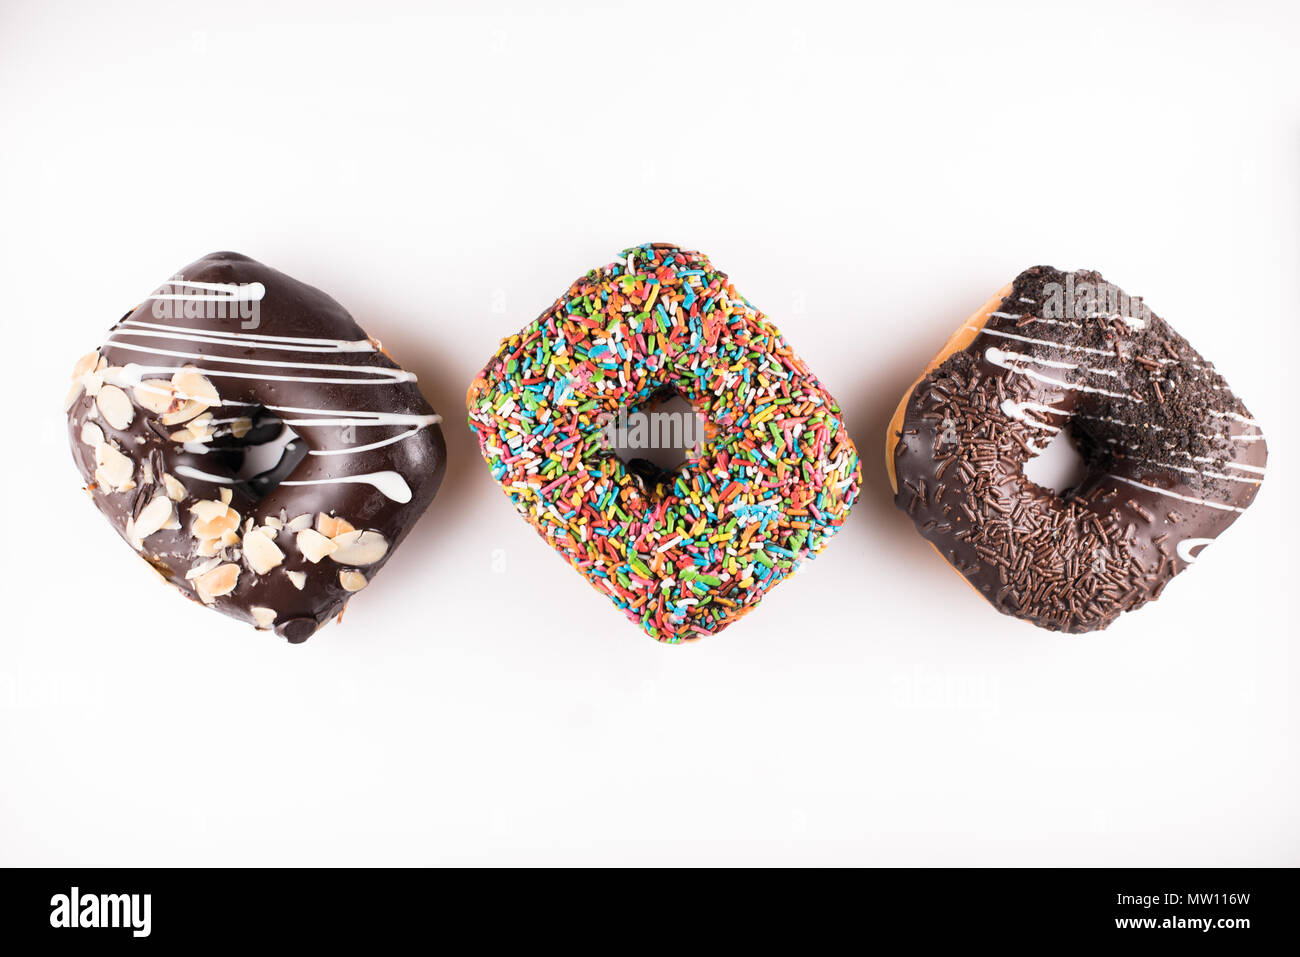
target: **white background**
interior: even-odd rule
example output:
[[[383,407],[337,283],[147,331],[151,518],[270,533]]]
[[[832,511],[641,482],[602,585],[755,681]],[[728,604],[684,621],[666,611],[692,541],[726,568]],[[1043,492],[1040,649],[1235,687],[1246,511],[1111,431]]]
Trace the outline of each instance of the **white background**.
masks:
[[[443,4],[273,4],[15,3],[0,5],[0,270],[5,292],[4,623],[0,640],[0,864],[414,864],[421,863],[1300,864],[1300,653],[1296,648],[1294,344],[1296,263],[1300,261],[1300,18],[1294,4],[947,5],[753,4]],[[488,474],[464,421],[463,393],[500,338],[526,324],[581,272],[651,239],[703,248],[781,328],[840,401],[864,459],[865,490],[846,528],[820,559],[718,638],[687,646],[656,646],[581,580],[515,514]],[[210,613],[162,587],[85,500],[67,450],[61,407],[70,366],[158,282],[207,251],[238,249],[329,291],[409,369],[445,418],[450,465],[442,492],[403,548],[337,625],[296,648]],[[1097,635],[1064,639],[996,614],[935,556],[889,499],[881,452],[883,429],[901,393],[955,326],[998,287],[1034,263],[1094,268],[1151,304],[1220,367],[1270,435],[1270,474],[1254,507],[1155,603]]]

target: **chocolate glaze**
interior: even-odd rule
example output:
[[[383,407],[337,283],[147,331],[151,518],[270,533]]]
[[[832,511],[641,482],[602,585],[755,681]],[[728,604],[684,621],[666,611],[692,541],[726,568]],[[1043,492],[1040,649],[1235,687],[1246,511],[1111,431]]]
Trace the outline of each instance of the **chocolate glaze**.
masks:
[[[1023,272],[972,343],[945,359],[910,391],[893,456],[898,482],[896,505],[911,515],[919,531],[996,609],[1048,629],[1078,633],[1105,628],[1121,614],[1158,597],[1167,583],[1254,500],[1268,454],[1263,436],[1244,406],[1210,364],[1159,317],[1148,312],[1135,319],[1108,312],[1064,315],[1048,305],[1055,290],[1105,284],[1097,272],[1064,273],[1041,265]],[[1061,496],[1026,479],[1022,467],[1061,428],[1067,428],[1089,467],[1087,479]]]
[[[103,381],[119,386],[132,401],[133,416],[127,428],[112,428],[89,389],[82,388],[69,407],[68,424],[73,456],[95,504],[125,540],[147,504],[167,491],[164,472],[184,485],[184,495],[175,501],[173,525],[144,536],[140,555],[186,595],[199,600],[200,592],[186,573],[213,560],[196,554],[194,506],[201,500],[218,500],[227,488],[244,537],[250,517],[257,527],[320,513],[341,518],[359,530],[384,536],[388,549],[373,563],[344,565],[327,557],[314,564],[298,549],[295,530],[267,528],[283,557],[281,565],[258,575],[237,543],[217,556],[240,567],[235,589],[207,602],[224,614],[274,630],[291,642],[301,642],[341,609],[354,592],[344,589],[340,574],[356,570],[368,581],[382,567],[434,497],[445,469],[445,444],[432,409],[414,384],[337,302],[318,290],[240,254],[218,251],[186,267],[177,274],[189,283],[263,284],[256,325],[237,315],[217,316],[202,302],[178,302],[160,319],[156,295],[121,318],[98,353],[107,364]],[[133,383],[170,378],[172,368],[198,366],[220,396],[220,406],[207,409],[215,419],[248,418],[249,432],[237,438],[225,425],[208,441],[183,444],[169,437],[186,425],[162,425],[159,414],[143,406]],[[132,461],[132,488],[117,491],[96,479],[97,449],[82,440],[86,422],[101,430],[105,441]],[[283,430],[279,418],[302,422],[277,463],[259,475],[233,480],[254,447],[272,439]],[[335,479],[372,473],[384,475],[379,485]],[[222,482],[184,474],[187,468],[231,481]],[[290,572],[305,575],[304,588],[296,587]],[[277,484],[283,480],[333,483],[300,485]],[[374,448],[363,448],[409,432],[407,436]],[[377,425],[373,413],[396,414]],[[273,610],[273,621],[264,610],[259,622],[252,608]]]

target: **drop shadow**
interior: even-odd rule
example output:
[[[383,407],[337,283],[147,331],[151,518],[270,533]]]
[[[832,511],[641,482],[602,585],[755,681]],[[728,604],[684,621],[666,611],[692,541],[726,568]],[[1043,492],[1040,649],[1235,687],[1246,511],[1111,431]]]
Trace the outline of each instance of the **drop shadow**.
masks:
[[[906,513],[897,507],[886,467],[885,453],[887,429],[900,402],[953,331],[988,295],[973,287],[969,290],[955,290],[944,298],[929,317],[906,322],[909,344],[903,356],[873,372],[871,393],[852,410],[845,410],[846,423],[858,449],[863,469],[862,491],[855,509],[865,511],[871,526],[873,545],[916,561],[915,571],[909,564],[908,574],[931,574],[925,568],[934,569],[936,580],[942,580],[943,563],[936,561],[932,550]]]
[[[897,509],[885,464],[884,452],[886,431],[899,401],[927,360],[922,359],[913,371],[893,371],[877,377],[878,391],[858,407],[846,421],[854,438],[862,464],[862,491],[855,509],[865,511],[870,525],[874,547],[909,549],[924,544],[924,540],[916,534],[908,517]]]
[[[420,392],[442,418],[439,425],[446,447],[445,471],[437,494],[425,514],[431,521],[420,521],[411,534],[411,540],[431,535],[434,527],[441,538],[449,529],[472,519],[472,510],[466,507],[474,492],[475,483],[488,478],[475,437],[468,425],[465,404],[465,393],[476,371],[458,368],[442,344],[448,340],[454,324],[439,315],[422,316],[382,307],[367,310],[362,303],[360,315],[370,317],[360,322],[369,334],[380,340],[392,359],[405,369],[415,374]]]

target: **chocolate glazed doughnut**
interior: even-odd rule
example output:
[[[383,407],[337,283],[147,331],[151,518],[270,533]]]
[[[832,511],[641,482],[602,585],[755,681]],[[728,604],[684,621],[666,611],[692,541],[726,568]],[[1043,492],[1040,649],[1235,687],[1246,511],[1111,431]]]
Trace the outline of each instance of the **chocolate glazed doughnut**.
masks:
[[[1162,319],[1093,272],[1065,273],[1041,266],[1027,270],[991,298],[949,341],[900,403],[887,435],[886,462],[898,507],[911,516],[921,534],[998,610],[1051,630],[1079,633],[1105,628],[1120,615],[1160,596],[1166,584],[1250,505],[1263,478],[1267,453],[1263,435],[1249,412],[1214,369]],[[1068,429],[1087,465],[1088,476],[1063,496],[1032,483],[1023,473],[1023,466],[1062,429]]]
[[[192,263],[114,326],[104,347],[77,362],[67,408],[72,454],[95,504],[117,530],[161,575],[187,595],[227,614],[300,643],[331,617],[380,569],[434,497],[445,469],[445,448],[438,417],[416,388],[414,375],[399,368],[337,302],[318,290],[237,253],[219,252]]]

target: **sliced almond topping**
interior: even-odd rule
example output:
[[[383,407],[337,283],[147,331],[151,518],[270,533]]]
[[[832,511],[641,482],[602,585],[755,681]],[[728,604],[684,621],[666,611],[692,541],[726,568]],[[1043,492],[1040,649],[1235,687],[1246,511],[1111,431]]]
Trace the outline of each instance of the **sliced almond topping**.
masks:
[[[64,409],[65,413],[70,410],[80,395],[84,387],[83,382],[79,379],[74,379],[70,386],[65,398],[65,402]]]
[[[204,443],[209,441],[215,436],[215,430],[211,424],[211,414],[206,412],[187,423],[184,429],[179,430],[170,434],[170,440],[177,442],[195,442]]]
[[[97,468],[95,473],[97,482],[109,488],[120,491],[126,490],[135,484],[131,481],[134,471],[134,465],[131,459],[107,442],[101,442],[96,449]]]
[[[226,487],[222,487],[219,491],[220,500],[224,505],[229,505],[232,500],[232,492],[230,488]]]
[[[388,543],[383,535],[374,531],[350,531],[336,537],[332,540],[338,547],[337,551],[331,553],[330,558],[340,564],[366,566],[381,560],[388,550]]]
[[[258,628],[263,629],[269,628],[273,625],[277,615],[276,611],[271,608],[263,606],[251,606],[250,611],[253,616]]]
[[[251,419],[247,417],[238,417],[231,421],[230,428],[232,435],[236,438],[243,438],[251,430],[252,424]]]
[[[287,571],[287,576],[295,588],[301,591],[305,587],[306,581],[306,574],[300,571]]]
[[[143,549],[146,538],[163,528],[172,520],[172,501],[165,495],[155,495],[141,511],[139,517],[129,523],[130,527],[127,534],[136,550]]]
[[[134,416],[134,409],[129,398],[121,389],[113,385],[103,385],[100,389],[96,398],[96,404],[105,421],[113,428],[119,430],[126,430],[130,425]]]
[[[221,551],[223,546],[220,539],[201,539],[195,549],[195,553],[200,557],[212,557],[218,555]]]
[[[178,502],[183,500],[187,495],[187,491],[184,485],[177,479],[168,473],[163,473],[163,483],[169,498],[173,501]]]
[[[162,529],[173,517],[173,503],[164,495],[156,495],[144,508],[134,522],[134,541],[142,544],[144,539]]]
[[[211,558],[208,560],[197,564],[192,567],[186,572],[185,577],[188,580],[192,580],[217,567],[222,562],[217,558]]]
[[[201,539],[217,538],[225,540],[228,533],[234,533],[234,541],[238,542],[239,513],[223,503],[211,500],[203,500],[191,506],[190,511],[195,517],[192,534]]]
[[[295,532],[310,528],[312,524],[312,516],[309,514],[304,514],[295,517],[287,523],[287,528]]]
[[[80,438],[83,443],[93,448],[97,448],[99,444],[105,441],[103,431],[95,424],[91,422],[84,422],[80,434]]]
[[[221,546],[227,547],[239,544],[240,538],[238,531],[232,528],[222,533],[220,538]]]
[[[234,541],[238,542],[239,514],[232,509],[228,508],[225,514],[207,522],[197,522],[194,527],[195,536],[202,538],[220,538],[224,541],[229,533],[234,535]]]
[[[273,517],[267,517],[264,521],[264,527],[268,527],[276,531],[283,529],[283,524],[279,518]]]
[[[179,407],[179,403],[175,398],[174,391],[169,380],[148,379],[141,382],[133,388],[133,393],[136,403],[153,413],[161,415],[174,410]]]
[[[200,500],[190,506],[189,511],[200,521],[207,522],[225,515],[229,505],[225,502],[213,500]]]
[[[317,514],[316,527],[317,531],[329,538],[335,538],[340,535],[354,530],[353,526],[345,520],[337,517],[328,515],[322,512]]]
[[[99,370],[87,373],[82,378],[82,382],[88,395],[95,397],[104,383],[105,374],[103,370]]]
[[[210,381],[196,369],[186,368],[174,374],[172,378],[172,385],[186,400],[199,402],[208,407],[220,406],[220,398],[216,389]]]
[[[170,426],[184,423],[203,412],[207,408],[203,403],[194,401],[186,401],[173,411],[163,415],[160,420],[162,424]]]
[[[284,552],[258,527],[247,533],[243,539],[243,550],[245,559],[256,574],[263,575],[281,564],[284,558]]]
[[[79,378],[86,373],[94,370],[100,358],[97,351],[92,351],[80,357],[77,361],[70,376],[75,379]]]
[[[193,582],[201,600],[211,605],[213,599],[230,593],[236,586],[240,570],[238,565],[230,563],[225,563],[197,577]]]
[[[354,570],[347,569],[339,571],[339,581],[344,590],[350,592],[355,592],[360,590],[367,585],[367,581],[365,577],[361,572]]]
[[[306,558],[313,563],[318,562],[336,550],[339,546],[327,537],[312,529],[305,529],[297,533],[296,542],[299,549]]]

